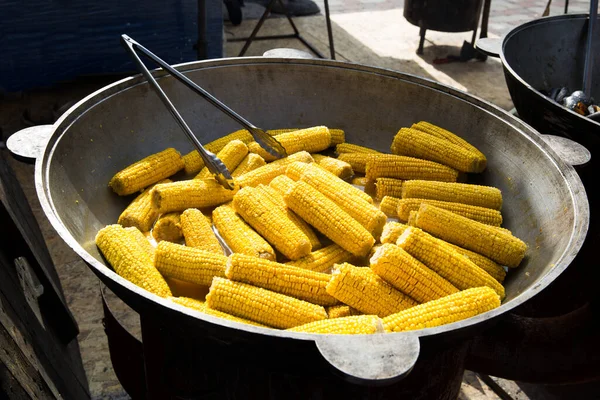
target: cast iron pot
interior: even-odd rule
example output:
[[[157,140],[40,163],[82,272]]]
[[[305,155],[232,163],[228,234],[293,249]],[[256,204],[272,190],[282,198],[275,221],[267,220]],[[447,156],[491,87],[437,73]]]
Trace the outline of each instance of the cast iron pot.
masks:
[[[561,160],[540,135],[499,108],[467,94],[425,79],[388,70],[334,61],[260,58],[240,58],[197,62],[180,65],[178,69],[258,125],[265,128],[304,127],[321,124],[345,129],[348,141],[386,151],[398,129],[420,120],[427,120],[458,133],[483,151],[488,157],[489,168],[477,178],[477,182],[499,187],[504,195],[505,226],[529,244],[529,251],[521,266],[510,273],[505,282],[507,297],[501,307],[473,318],[439,327],[404,333],[347,336],[294,333],[245,325],[198,313],[147,292],[119,276],[107,265],[94,244],[96,232],[105,225],[114,223],[131,198],[116,196],[106,184],[118,170],[150,154],[171,146],[186,154],[192,147],[143,77],[136,76],[114,83],[90,95],[75,105],[50,128],[50,139],[36,163],[36,187],[44,212],[60,235],[106,285],[142,316],[169,326],[185,328],[185,333],[200,343],[205,339],[257,350],[283,371],[293,368],[301,359],[311,365],[329,364],[347,379],[372,385],[392,383],[409,374],[420,353],[433,349],[430,344],[476,335],[498,317],[533,297],[559,276],[575,257],[586,235],[589,213],[585,191],[574,169]],[[240,128],[218,111],[170,77],[157,71],[160,83],[203,143]]]
[[[540,90],[548,91],[552,88],[566,86],[572,91],[582,90],[585,52],[585,40],[587,36],[588,14],[575,14],[542,18],[528,22],[513,29],[502,39],[479,39],[476,46],[489,55],[501,58],[508,88],[519,117],[534,127],[539,132],[567,137],[581,143],[593,152],[600,144],[600,123],[565,108],[540,92]],[[593,64],[592,97],[600,102],[600,57],[595,56]],[[592,48],[594,54],[600,54],[600,40],[594,40]]]

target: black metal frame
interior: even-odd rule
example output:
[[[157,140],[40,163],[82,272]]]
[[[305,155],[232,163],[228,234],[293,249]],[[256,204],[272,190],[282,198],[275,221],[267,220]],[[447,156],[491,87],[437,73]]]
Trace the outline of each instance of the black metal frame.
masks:
[[[246,41],[238,56],[242,58],[254,40],[270,40],[294,38],[299,40],[319,58],[325,58],[325,56],[320,52],[309,42],[302,36],[294,23],[288,10],[282,0],[270,0],[264,12],[249,37],[245,38],[236,38],[228,40],[231,42],[237,42]],[[294,34],[265,36],[257,36],[258,32],[267,18],[276,2],[279,2],[294,32]],[[324,0],[325,12],[330,52],[331,59],[335,60],[335,54],[328,0]]]

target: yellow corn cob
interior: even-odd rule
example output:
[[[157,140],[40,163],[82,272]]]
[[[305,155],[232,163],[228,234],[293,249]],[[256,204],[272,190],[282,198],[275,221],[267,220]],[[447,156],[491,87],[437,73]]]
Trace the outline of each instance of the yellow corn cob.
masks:
[[[328,315],[329,319],[340,318],[352,316],[362,315],[361,312],[347,305],[338,305],[330,306],[326,308]]]
[[[209,151],[216,154],[224,148],[231,140],[240,140],[246,144],[254,141],[252,135],[246,129],[241,129],[213,141],[204,146]],[[196,174],[204,167],[204,163],[196,149],[193,151],[185,155],[183,159],[185,166],[185,172],[188,174]]]
[[[352,179],[351,184],[359,186],[366,186],[367,184],[367,178],[365,177],[356,177]]]
[[[237,190],[227,190],[213,179],[202,180],[189,180],[156,185],[153,190],[153,204],[161,214],[174,211],[182,211],[188,208],[202,208],[215,206],[230,201]]]
[[[454,249],[460,254],[466,257],[471,261],[477,265],[489,274],[500,283],[504,281],[506,274],[504,268],[488,258],[472,251],[464,249],[460,247],[447,242],[443,242],[445,243]]]
[[[460,146],[474,153],[479,153],[479,156],[485,158],[485,156],[474,146],[465,140],[451,132],[433,124],[423,121],[419,122],[411,126],[412,129],[416,129],[437,137],[444,139],[452,143]]]
[[[424,303],[433,300],[458,292],[458,289],[445,279],[413,257],[401,248],[393,244],[383,244],[376,252],[370,260],[371,268],[378,276],[396,288],[420,303]]]
[[[152,205],[152,197],[151,190],[156,184],[146,189],[131,202],[119,217],[118,222],[121,225],[125,227],[135,227],[144,232],[150,231],[159,214],[157,209]],[[172,180],[166,179],[157,183],[157,184],[170,183]]]
[[[305,181],[315,188],[317,184],[319,187],[326,187],[331,186],[328,192],[335,190],[350,198],[354,198],[358,197],[368,203],[373,203],[373,199],[367,194],[331,173],[320,168],[315,164],[301,163],[295,162],[290,164],[289,164],[286,170],[286,175],[294,180],[301,180]]]
[[[213,309],[207,308],[205,303],[192,298],[180,297],[170,297],[170,300],[176,303],[203,313],[228,320],[242,323],[257,326],[265,327],[267,326],[242,318],[236,317],[232,315]]]
[[[212,214],[213,218],[213,223],[219,234],[232,252],[239,253],[275,261],[275,252],[268,242],[252,229],[235,211],[229,204],[215,208]]]
[[[197,299],[203,302],[205,297],[208,292],[208,287],[167,277],[164,277],[174,297],[186,297],[190,298]]]
[[[372,154],[381,154],[380,152],[370,148],[358,145],[347,143],[343,143],[336,145],[336,152],[340,155],[344,153],[351,153]]]
[[[416,220],[418,213],[417,211],[410,211],[408,219],[406,224],[409,226],[413,226],[416,227]]]
[[[495,290],[504,299],[505,291],[503,286],[486,272],[471,261],[443,242],[417,228],[409,227],[405,231],[397,240],[397,245],[421,262],[447,280],[457,288],[462,290],[474,287],[487,286]]]
[[[398,210],[398,206],[400,199],[394,197],[388,196],[384,196],[380,203],[379,209],[385,214],[390,217],[398,217],[397,210]]]
[[[254,188],[263,194],[262,195],[269,200],[283,211],[291,222],[306,235],[310,242],[312,251],[317,250],[321,248],[321,244],[319,239],[308,223],[307,223],[290,210],[287,207],[284,200],[283,195],[271,187],[260,184]]]
[[[337,158],[342,161],[346,162],[351,165],[352,169],[353,169],[354,173],[366,173],[366,167],[367,163],[372,157],[373,159],[374,154],[360,153],[341,153]]]
[[[377,209],[377,207],[367,201],[363,201],[365,197],[372,201],[370,196],[330,173],[322,170],[313,164],[291,163],[286,171],[286,175],[298,176],[299,174],[293,171],[299,166],[305,171],[301,175],[300,180],[310,185],[331,200],[350,216],[357,221],[376,238],[379,237],[387,219],[384,213]],[[359,192],[361,196],[356,196]]]
[[[309,238],[288,218],[287,213],[269,200],[260,190],[250,187],[245,187],[238,192],[234,197],[233,202],[233,206],[237,213],[251,226],[272,245],[284,255],[292,260],[296,260],[305,256],[311,252],[311,244]]]
[[[230,172],[235,170],[235,169],[248,154],[248,146],[240,140],[232,140],[217,153],[217,157],[220,159]],[[205,166],[201,171],[194,179],[204,179],[212,177],[212,173]]]
[[[144,233],[140,231],[135,227],[128,227],[124,230],[130,234],[136,241],[154,263],[155,249],[154,247]]]
[[[171,292],[166,282],[159,272],[154,266],[151,258],[130,231],[126,231],[121,225],[115,224],[101,229],[96,236],[95,242],[98,247],[106,259],[113,268],[117,274],[144,289],[152,293],[162,297],[166,297],[171,296]]]
[[[298,260],[287,262],[286,265],[297,267],[317,272],[329,272],[331,268],[334,264],[348,261],[352,258],[352,254],[335,244],[333,244],[318,250],[313,251],[308,255]]]
[[[502,224],[502,216],[499,211],[483,207],[475,206],[459,203],[425,199],[409,198],[411,199],[399,199],[397,212],[398,218],[402,220],[408,220],[409,214],[412,211],[418,211],[421,204],[429,204],[450,211],[468,218],[488,225],[499,226]]]
[[[231,254],[228,259],[225,275],[230,280],[246,283],[313,303],[321,305],[333,305],[339,303],[336,299],[329,295],[325,289],[331,275],[296,267],[241,254]]]
[[[201,301],[193,298],[185,297],[175,297],[171,296],[173,297],[169,297],[169,300],[186,307],[202,312],[206,309],[206,305],[204,301]]]
[[[403,128],[398,131],[393,140],[390,151],[394,154],[420,158],[437,162],[446,165],[459,171],[477,173],[481,172],[486,169],[487,162],[486,158],[480,156],[480,152],[475,153],[448,141],[415,129],[407,128]]]
[[[237,178],[246,173],[256,169],[267,164],[262,157],[258,155],[253,153],[246,154],[246,156],[237,167],[233,170],[231,174],[233,178]]]
[[[487,287],[479,287],[462,291],[391,315],[383,319],[383,324],[386,332],[397,332],[429,328],[443,325],[462,320],[484,313],[500,306],[500,300],[497,294],[491,289]]]
[[[286,203],[290,209],[338,245],[356,256],[365,256],[374,243],[374,238],[367,230],[332,201],[315,189],[306,183],[300,181],[284,196]]]
[[[149,156],[135,163],[116,173],[110,181],[109,185],[115,193],[121,196],[128,195],[136,192],[160,181],[176,173],[184,167],[183,160],[179,152],[171,147],[161,152]]]
[[[158,244],[156,251],[155,264],[158,271],[165,276],[176,279],[201,285],[210,285],[213,277],[223,277],[227,260],[226,256],[209,252],[195,248],[184,246],[164,241]]]
[[[505,269],[493,261],[477,253],[462,248],[453,244],[443,241],[440,239],[436,239],[455,249],[459,253],[466,257],[489,274],[500,283],[502,283],[506,275]],[[395,222],[389,222],[384,228],[384,232],[381,239],[382,243],[391,243],[395,244],[398,238],[408,226],[416,226],[416,218],[419,212],[411,211],[407,225],[400,224]],[[393,233],[392,227],[386,232],[386,227],[391,224],[404,225]],[[387,234],[389,236],[383,236]]]
[[[183,237],[181,226],[180,218],[181,212],[171,212],[162,215],[156,222],[152,231],[153,236],[157,242],[164,240],[171,242],[176,242],[180,241]]]
[[[223,250],[212,229],[211,224],[206,216],[196,209],[191,208],[184,211],[181,215],[181,229],[185,240],[186,246],[192,247],[218,254],[223,254]]]
[[[390,178],[377,178],[375,183],[376,191],[376,199],[379,200],[383,199],[383,197],[388,196],[400,198],[402,194],[402,185],[403,181],[401,180]]]
[[[399,236],[405,231],[408,226],[404,224],[398,222],[390,221],[384,227],[381,237],[381,243],[390,243],[395,244]]]
[[[346,263],[335,265],[331,278],[326,288],[328,293],[342,302],[366,314],[373,314],[382,317],[392,314],[413,306],[417,304],[414,300],[405,295],[386,282],[366,267],[356,267]]]
[[[351,165],[345,162],[338,159],[317,154],[313,154],[313,158],[318,165],[341,179],[347,179],[351,177],[353,173]]]
[[[265,160],[267,162],[275,161],[278,158],[272,155],[259,144],[256,142],[252,142],[247,145],[249,153],[255,154],[259,156]]]
[[[296,327],[288,329],[288,331],[309,333],[322,334],[373,334],[379,332],[383,332],[383,326],[380,318],[374,315],[362,315],[358,316],[352,316],[340,318],[324,320],[313,322]]]
[[[324,126],[317,126],[314,127],[298,130],[281,134],[277,136],[277,140],[285,149],[288,155],[290,155],[302,151],[306,151],[310,153],[318,152],[327,149],[331,144],[331,135],[328,128]]]
[[[483,224],[428,204],[422,204],[417,215],[416,226],[443,240],[483,255],[500,264],[509,267],[517,267],[524,257],[528,246],[520,239],[501,229]]]
[[[405,180],[416,179],[440,181],[455,182],[458,176],[458,171],[444,165],[431,161],[410,157],[383,154],[381,155],[372,156],[367,160],[365,172],[368,179],[373,180],[380,177],[387,177]]]
[[[287,329],[310,322],[326,319],[327,315],[325,309],[321,306],[278,293],[250,285],[221,278],[215,278],[206,299],[208,308],[215,309],[238,317],[247,319],[273,327],[283,329]]]
[[[369,252],[368,257],[367,255],[367,260],[371,258],[375,253],[382,245],[381,243],[374,245]]]
[[[282,196],[295,185],[295,181],[290,178],[286,175],[280,175],[273,179],[269,184],[269,186],[279,192]]]
[[[298,152],[285,158],[274,161],[264,166],[258,168],[240,176],[237,180],[237,183],[241,186],[256,186],[261,183],[267,185],[276,177],[285,174],[287,166],[293,162],[300,161],[298,162],[310,163],[315,161],[310,154],[306,152]]]
[[[345,142],[345,131],[341,129],[334,129],[330,128],[329,131],[330,131],[331,139],[331,146],[337,145]]]
[[[270,135],[275,137],[280,135],[281,134],[291,132],[298,130],[300,129],[296,128],[282,128],[284,129],[279,129],[267,130],[266,133],[268,133]]]
[[[404,182],[402,189],[402,198],[419,198],[460,203],[500,210],[502,206],[502,195],[500,190],[494,187],[460,183],[413,180]]]

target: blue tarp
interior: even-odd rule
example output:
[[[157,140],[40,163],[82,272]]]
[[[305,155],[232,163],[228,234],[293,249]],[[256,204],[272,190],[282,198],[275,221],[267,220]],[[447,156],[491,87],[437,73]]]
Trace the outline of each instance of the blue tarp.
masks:
[[[0,2],[0,91],[16,91],[50,85],[60,81],[69,80],[79,76],[137,71],[120,43],[120,34],[126,33],[171,64],[196,60],[197,53],[194,47],[198,39],[197,1],[171,0],[136,2],[125,0],[78,0],[5,0]],[[222,0],[206,0],[208,58],[222,58]],[[155,68],[153,64],[147,66]]]

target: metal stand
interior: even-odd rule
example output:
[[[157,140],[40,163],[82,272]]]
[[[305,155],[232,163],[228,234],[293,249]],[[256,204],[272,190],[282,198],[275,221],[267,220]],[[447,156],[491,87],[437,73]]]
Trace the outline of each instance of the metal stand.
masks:
[[[229,40],[232,42],[246,41],[238,56],[242,58],[254,40],[270,40],[294,38],[299,40],[319,58],[325,58],[325,56],[320,52],[309,42],[302,36],[294,23],[288,10],[282,0],[271,0],[267,6],[263,14],[249,37],[245,38],[236,38]],[[277,1],[279,1],[294,32],[294,34],[265,36],[256,36]],[[331,59],[335,60],[335,56],[334,43],[333,39],[328,0],[324,0],[326,22],[327,26],[330,54]]]

